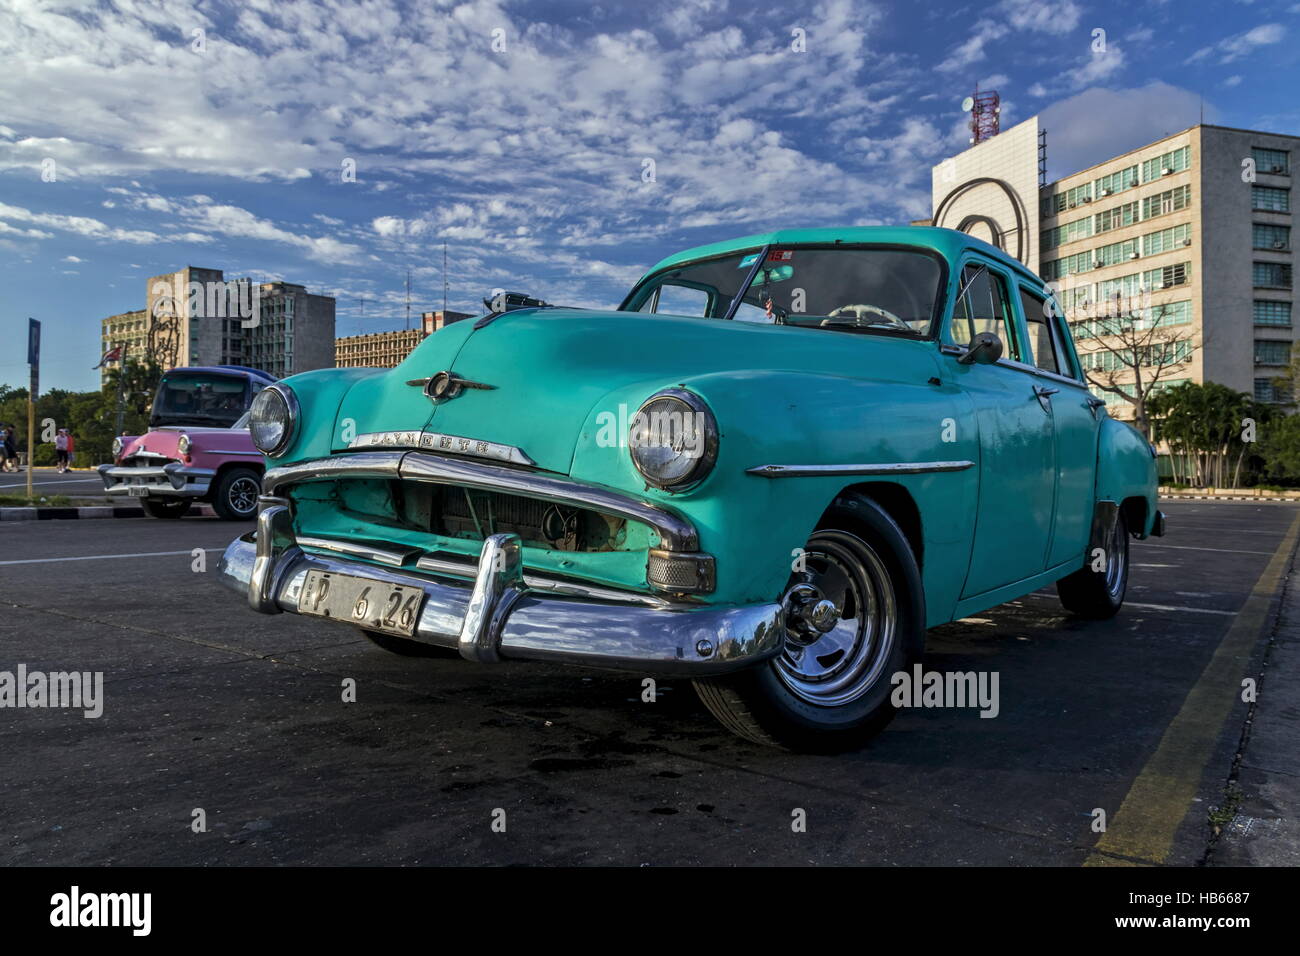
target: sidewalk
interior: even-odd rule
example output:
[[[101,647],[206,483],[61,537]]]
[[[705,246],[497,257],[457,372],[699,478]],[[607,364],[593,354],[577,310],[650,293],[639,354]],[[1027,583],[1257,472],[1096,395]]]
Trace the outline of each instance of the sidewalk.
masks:
[[[1234,817],[1226,824],[1206,859],[1208,866],[1300,866],[1300,583],[1296,575],[1296,555],[1292,554],[1281,590],[1281,605],[1259,678],[1257,704],[1248,718],[1234,779],[1228,783],[1226,805],[1237,799]]]

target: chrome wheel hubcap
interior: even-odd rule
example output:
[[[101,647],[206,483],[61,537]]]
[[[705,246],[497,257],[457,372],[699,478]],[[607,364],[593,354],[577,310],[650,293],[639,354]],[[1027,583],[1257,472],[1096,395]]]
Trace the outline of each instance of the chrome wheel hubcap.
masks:
[[[821,706],[841,706],[859,698],[880,680],[897,638],[897,610],[893,584],[887,568],[873,550],[854,536],[839,532],[821,532],[811,540],[805,551],[805,570],[795,574],[786,595],[787,642],[781,654],[772,662],[776,673],[787,688],[800,699]]]
[[[243,477],[232,483],[228,492],[228,501],[232,509],[239,513],[250,513],[255,509],[259,492],[259,484],[251,478]]]
[[[1125,533],[1122,522],[1117,519],[1112,530],[1109,542],[1107,547],[1105,577],[1106,588],[1112,598],[1117,598],[1123,585],[1126,560]]]

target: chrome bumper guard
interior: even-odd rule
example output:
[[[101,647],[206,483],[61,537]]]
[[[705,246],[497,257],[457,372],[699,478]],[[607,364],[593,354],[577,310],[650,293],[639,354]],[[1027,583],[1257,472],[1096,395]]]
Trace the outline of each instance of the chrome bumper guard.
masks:
[[[691,523],[651,502],[565,479],[418,453],[384,452],[342,456],[275,469],[265,475],[256,532],[239,537],[227,548],[218,566],[222,584],[246,596],[252,609],[263,613],[296,612],[308,571],[333,572],[418,588],[426,597],[412,639],[456,650],[468,660],[535,659],[670,675],[706,676],[731,672],[774,656],[785,643],[780,603],[710,607],[673,598],[545,579],[524,573],[520,538],[513,534],[488,535],[476,564],[458,564],[381,545],[294,536],[289,501],[271,493],[291,483],[339,477],[396,477],[508,491],[602,508],[645,522],[659,533],[659,554],[682,557],[693,566],[707,565],[708,587],[712,587],[712,558],[695,552],[699,541]]]
[[[215,470],[186,467],[180,462],[171,462],[158,466],[125,466],[106,464],[98,466],[96,470],[104,484],[106,495],[129,495],[131,487],[147,487],[150,494],[171,497],[201,497],[208,493]]]

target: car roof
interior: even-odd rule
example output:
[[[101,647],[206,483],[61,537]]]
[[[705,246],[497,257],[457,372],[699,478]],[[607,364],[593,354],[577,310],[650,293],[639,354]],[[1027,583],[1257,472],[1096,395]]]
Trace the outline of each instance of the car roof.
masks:
[[[691,248],[663,259],[650,270],[647,275],[675,265],[765,245],[827,244],[837,242],[860,244],[879,244],[913,246],[939,253],[950,261],[955,261],[967,250],[976,251],[994,260],[1020,275],[1042,285],[1042,279],[1013,257],[989,243],[963,232],[946,228],[919,226],[864,226],[780,230],[741,237]]]
[[[193,366],[177,367],[168,370],[163,374],[167,375],[184,372],[194,372],[210,374],[215,373],[231,375],[243,374],[260,378],[272,382],[277,380],[274,376],[267,372],[249,367],[233,365],[222,365],[220,366]]]

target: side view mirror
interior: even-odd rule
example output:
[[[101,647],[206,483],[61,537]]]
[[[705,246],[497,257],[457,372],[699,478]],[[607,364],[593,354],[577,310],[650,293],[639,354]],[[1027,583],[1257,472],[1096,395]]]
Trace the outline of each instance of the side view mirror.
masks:
[[[961,364],[993,364],[1001,358],[1003,351],[1003,344],[995,332],[978,332],[972,340],[965,354],[958,357],[957,361]]]

